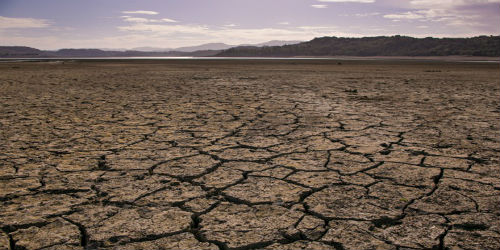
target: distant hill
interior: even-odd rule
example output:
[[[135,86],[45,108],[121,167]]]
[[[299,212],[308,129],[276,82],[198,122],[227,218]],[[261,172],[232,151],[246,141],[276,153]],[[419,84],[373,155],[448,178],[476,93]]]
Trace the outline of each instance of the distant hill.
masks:
[[[144,47],[137,47],[130,49],[135,51],[150,52],[162,52],[171,51],[175,49],[169,48],[151,47],[146,46]],[[110,49],[108,50],[112,50],[114,49]],[[121,50],[124,51],[126,50]]]
[[[302,42],[304,41],[299,41],[291,40],[293,41],[277,40],[272,40],[272,41],[261,43],[254,45],[255,46],[261,47],[266,46],[277,46],[290,45],[297,44]],[[247,46],[253,46],[250,44],[248,45],[244,45]]]
[[[197,46],[182,47],[173,49],[168,48],[146,47],[138,47],[131,50],[119,49],[109,49],[105,48],[99,49],[62,49],[55,51],[45,51],[23,46],[0,46],[0,58],[52,58],[59,57],[63,58],[74,57],[157,57],[180,56],[195,56],[199,57],[214,56],[223,51],[238,45],[230,45],[222,43],[208,43]],[[269,42],[247,45],[256,47],[269,46],[274,46],[299,43],[301,41],[282,41],[274,40]]]
[[[403,36],[394,36],[390,37],[382,36],[377,37],[351,38],[326,37],[316,38],[310,41],[291,45],[265,47],[247,46],[242,46],[228,49],[221,52],[216,56],[236,57],[243,56],[279,57],[300,56],[448,56],[452,55],[471,56],[492,56],[496,57],[500,56],[500,36],[482,36],[470,38],[415,38]]]
[[[232,57],[281,57],[304,56],[450,56],[454,55],[463,56],[481,56],[500,57],[500,36],[482,36],[470,38],[415,38],[403,36],[350,38],[326,37],[316,38],[310,41],[292,44],[297,41],[272,41],[260,44],[234,47],[221,43],[214,43],[197,46],[178,48],[172,51],[144,51],[132,50],[118,51],[98,49],[63,49],[55,51],[45,51],[23,46],[0,46],[0,58],[41,58],[46,57],[50,58],[59,57],[65,58],[72,57],[157,57],[180,56],[191,56],[204,57],[209,56]],[[157,48],[142,47],[146,49],[155,49]]]
[[[208,43],[206,44],[199,45],[197,46],[193,46],[181,47],[173,49],[173,50],[183,52],[192,52],[200,50],[223,50],[231,48],[232,47],[236,47],[233,45],[229,45],[222,43]]]
[[[28,47],[22,46],[0,46],[0,57],[9,57],[12,55],[14,55],[22,57],[37,57],[44,53],[43,51],[36,49]]]
[[[100,49],[63,49],[55,51],[44,51],[28,47],[14,46],[0,46],[0,58],[59,58],[82,57],[152,57],[185,56],[196,56],[200,57],[205,56],[213,56],[221,52],[221,50],[202,50],[190,52],[175,51],[161,52],[152,52],[136,51],[132,50],[128,51],[108,51]]]
[[[254,46],[258,47],[267,46],[280,46],[290,44],[297,44],[303,41],[291,41],[273,40],[267,42],[255,44],[251,44],[231,45],[223,43],[208,43],[196,46],[191,46],[175,48],[170,48],[148,47],[138,47],[131,49],[136,51],[153,52],[165,52],[169,51],[188,52],[193,52],[203,50],[225,50],[233,47],[244,46]]]

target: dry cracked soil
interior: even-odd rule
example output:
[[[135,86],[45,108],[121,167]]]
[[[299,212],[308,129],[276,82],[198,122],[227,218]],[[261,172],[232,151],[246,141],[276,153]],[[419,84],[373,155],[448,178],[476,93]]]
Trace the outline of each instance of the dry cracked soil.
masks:
[[[2,62],[0,69],[0,249],[381,249],[500,249],[500,85],[498,64],[418,61],[255,60],[222,60],[86,61]]]

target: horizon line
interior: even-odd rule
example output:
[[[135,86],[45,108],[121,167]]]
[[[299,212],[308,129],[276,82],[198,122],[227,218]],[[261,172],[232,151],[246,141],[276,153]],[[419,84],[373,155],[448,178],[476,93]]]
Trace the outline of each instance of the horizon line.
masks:
[[[122,48],[118,47],[114,48],[83,47],[63,47],[56,49],[40,49],[35,47],[24,45],[0,45],[0,47],[25,47],[39,50],[44,51],[57,51],[67,49],[93,49],[107,51],[114,51],[111,49],[116,49],[116,51],[133,51],[150,52],[148,51],[135,50],[133,49],[144,47],[148,47],[160,49],[169,49],[161,52],[174,52],[176,49],[190,47],[196,47],[211,44],[223,44],[229,46],[237,47],[242,46],[254,46],[259,47],[255,45],[276,41],[281,41],[285,42],[290,41],[296,41],[294,40],[270,40],[265,42],[250,44],[246,44],[246,43],[235,45],[228,44],[224,42],[209,42],[196,45],[178,47],[174,48],[160,47],[145,45],[137,47],[127,48]],[[396,35],[365,36],[359,37],[354,36],[350,37],[346,36],[345,37],[339,36],[324,36],[316,37],[310,40],[302,41],[298,41],[296,44],[313,41],[313,40],[321,38],[328,38],[351,39],[376,38],[387,37],[404,37],[418,39],[425,39],[429,38],[436,39],[466,39],[482,37],[500,37],[500,34],[496,35],[488,34],[471,36],[455,37],[423,36],[413,36],[396,34]],[[285,46],[283,45],[271,45],[270,47],[281,46]],[[149,51],[152,52],[159,52],[157,51]],[[224,48],[219,50],[225,50]],[[207,49],[210,50],[215,50],[213,49]]]

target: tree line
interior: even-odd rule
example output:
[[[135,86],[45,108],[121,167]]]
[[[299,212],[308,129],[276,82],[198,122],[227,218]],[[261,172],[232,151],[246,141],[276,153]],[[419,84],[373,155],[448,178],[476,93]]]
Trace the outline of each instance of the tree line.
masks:
[[[320,37],[307,42],[291,45],[264,47],[256,47],[250,46],[230,48],[221,52],[216,56],[261,56],[265,57],[272,56],[274,57],[279,56],[287,57],[292,56],[449,56],[453,55],[466,56],[490,56],[495,57],[500,56],[500,36],[481,36],[469,38],[416,38],[404,36],[381,36],[377,37],[350,38],[330,37]]]

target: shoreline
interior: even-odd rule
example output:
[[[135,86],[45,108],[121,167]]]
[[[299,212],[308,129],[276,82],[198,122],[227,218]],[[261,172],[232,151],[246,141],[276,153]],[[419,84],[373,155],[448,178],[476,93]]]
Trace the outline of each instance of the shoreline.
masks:
[[[366,57],[352,56],[295,56],[293,57],[62,57],[28,58],[0,58],[0,62],[30,62],[57,61],[80,60],[328,60],[351,61],[432,61],[455,62],[487,63],[500,63],[500,57],[461,56],[368,56]]]

